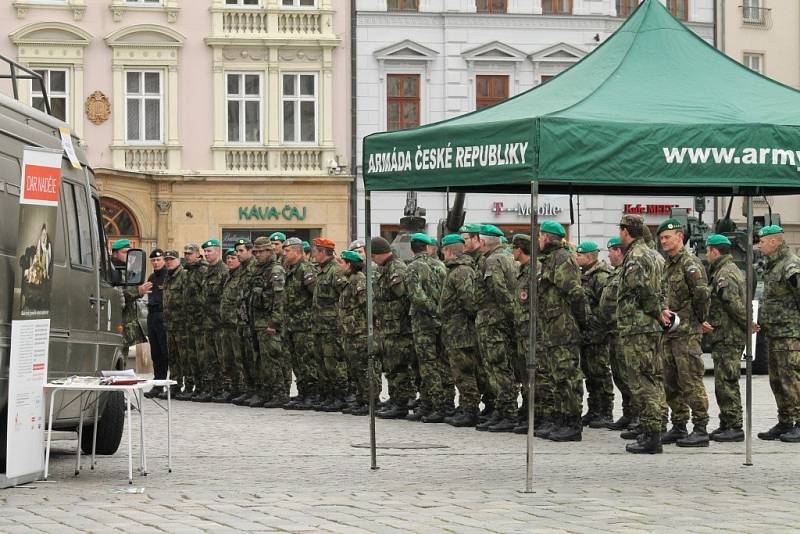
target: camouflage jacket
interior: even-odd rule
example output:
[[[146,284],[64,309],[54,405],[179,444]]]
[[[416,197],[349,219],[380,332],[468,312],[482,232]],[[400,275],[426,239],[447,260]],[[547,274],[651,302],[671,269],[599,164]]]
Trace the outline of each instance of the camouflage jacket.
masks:
[[[510,331],[514,326],[514,310],[517,279],[517,268],[516,263],[511,255],[507,253],[504,246],[500,245],[484,255],[476,271],[475,289],[477,306],[476,327],[487,327],[502,326]]]
[[[474,287],[475,276],[472,257],[465,255],[446,262],[448,273],[444,282],[438,306],[437,314],[441,319],[441,337],[443,345],[447,348],[465,348],[478,346],[475,330],[475,317],[477,312]]]
[[[582,336],[581,332],[587,323],[589,311],[586,294],[581,284],[580,269],[571,253],[562,246],[543,251],[539,276],[537,329],[541,332],[540,338],[543,346],[547,347],[577,344],[581,342]]]
[[[175,270],[169,271],[163,293],[163,309],[165,325],[169,328],[175,329],[180,326],[184,330],[189,320],[185,301],[185,291],[187,283],[187,274],[184,268],[179,265]]]
[[[518,336],[524,337],[529,335],[530,327],[530,299],[531,261],[528,262],[519,266],[515,296],[515,328]],[[539,336],[542,333],[538,332]]]
[[[441,295],[444,279],[434,266],[432,260],[427,253],[418,253],[408,266],[406,278],[406,287],[409,299],[409,311],[411,318],[412,332],[419,332],[437,330],[440,326],[440,320],[438,314],[438,305]]]
[[[617,298],[617,310],[616,314],[619,336],[650,333],[661,333],[662,329],[659,321],[662,313],[661,279],[657,260],[642,239],[636,239],[628,246],[619,276],[619,286]]]
[[[316,270],[312,264],[304,259],[300,259],[296,264],[286,266],[286,283],[284,312],[286,331],[291,332],[304,332],[312,329],[312,302],[317,276]]]
[[[312,306],[315,332],[337,333],[337,307],[339,298],[341,278],[340,270],[335,260],[331,256],[330,260],[318,266],[318,274],[313,291]]]
[[[286,276],[282,265],[272,258],[261,264],[256,263],[255,275],[252,279],[252,284],[249,288],[249,307],[253,322],[256,328],[272,328],[279,332],[283,329],[284,316]]]
[[[344,336],[367,336],[367,317],[366,313],[367,295],[366,275],[362,272],[357,272],[351,274],[345,278],[346,282],[339,295],[337,313],[339,332]]]
[[[589,306],[590,314],[584,334],[584,342],[589,343],[603,343],[606,335],[606,328],[600,316],[600,301],[602,293],[612,269],[604,260],[599,260],[590,266],[586,266],[586,271],[582,269],[581,280]]]
[[[147,341],[145,334],[142,330],[138,320],[138,313],[136,301],[142,298],[138,291],[138,287],[121,287],[120,291],[123,301],[122,315],[123,337],[124,345],[131,346]],[[126,265],[114,262],[115,267],[119,266],[124,267]]]
[[[621,267],[617,267],[612,270],[607,279],[600,298],[597,315],[604,328],[604,332],[608,335],[616,336],[618,334],[617,329],[617,299],[620,281]]]
[[[186,272],[186,283],[184,289],[184,303],[188,319],[187,323],[188,329],[195,331],[201,330],[204,326],[203,321],[199,320],[203,313],[204,306],[203,301],[204,295],[203,288],[203,284],[208,267],[208,263],[202,258],[192,264],[188,264],[183,268]]]
[[[439,277],[440,283],[443,284],[448,272],[448,270],[444,262],[437,257],[436,255],[432,254],[426,254],[425,256],[427,260],[435,274]]]
[[[206,328],[211,329],[218,328],[221,323],[220,312],[220,304],[222,296],[223,286],[228,274],[228,269],[224,261],[220,260],[215,265],[209,265],[204,275],[202,292],[203,290],[203,295],[202,299],[204,310],[204,323]]]
[[[388,335],[406,334],[411,332],[410,318],[409,314],[410,304],[406,287],[406,279],[408,268],[404,262],[393,254],[384,264],[378,267],[374,282],[374,317],[375,327],[381,334]]]
[[[771,255],[766,258],[766,267],[764,275],[764,291],[759,311],[758,322],[763,328],[764,334],[769,338],[800,338],[800,259],[788,249],[788,246],[784,243]]]
[[[679,315],[680,323],[677,329],[666,336],[670,337],[679,337],[702,332],[701,324],[707,319],[710,291],[708,285],[705,270],[700,260],[686,249],[682,248],[676,255],[667,259],[662,284],[662,289],[668,308]]]
[[[745,302],[747,298],[745,277],[742,272],[735,264],[730,254],[719,257],[710,267],[710,284],[711,292],[708,321],[715,329],[703,335],[710,346],[717,344],[739,346],[744,346],[746,338],[746,331],[747,323]]]
[[[229,327],[241,326],[246,324],[246,316],[243,312],[243,301],[245,290],[245,283],[247,279],[244,269],[241,265],[235,269],[229,270],[223,285],[220,301],[220,309],[219,314],[223,325]]]

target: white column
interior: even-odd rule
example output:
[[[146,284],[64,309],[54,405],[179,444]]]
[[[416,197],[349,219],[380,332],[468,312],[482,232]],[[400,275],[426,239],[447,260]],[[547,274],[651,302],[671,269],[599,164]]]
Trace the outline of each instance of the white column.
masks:
[[[70,89],[70,103],[72,119],[72,127],[76,135],[85,142],[83,135],[84,131],[84,125],[83,100],[85,92],[84,87],[84,70],[82,64],[74,64],[72,71],[72,85]]]
[[[124,74],[123,65],[112,65],[112,110],[113,132],[112,145],[119,147],[125,143],[125,97]],[[125,158],[123,150],[118,149],[112,151],[113,155],[112,162],[114,168],[121,169],[125,167]]]

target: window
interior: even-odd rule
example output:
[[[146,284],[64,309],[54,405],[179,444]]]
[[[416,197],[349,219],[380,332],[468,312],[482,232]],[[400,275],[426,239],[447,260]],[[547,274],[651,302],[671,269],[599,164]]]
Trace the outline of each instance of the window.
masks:
[[[572,14],[572,0],[542,0],[542,10],[543,14],[547,15]]]
[[[476,110],[495,104],[509,97],[509,77],[506,75],[476,75]]]
[[[743,64],[752,70],[759,73],[763,74],[764,54],[748,53],[743,54]]]
[[[387,79],[387,130],[395,130],[420,126],[420,74],[388,74]]]
[[[54,116],[63,121],[68,122],[69,81],[68,76],[68,71],[64,69],[33,69],[43,77],[45,86],[50,100],[51,109]],[[46,110],[43,95],[38,81],[31,81],[31,106],[43,112]]]
[[[541,82],[542,84],[546,82],[555,77],[554,75],[542,75],[540,76]]]
[[[476,9],[478,13],[506,13],[507,9],[507,4],[506,0],[476,0]]]
[[[674,17],[684,21],[688,20],[688,0],[667,0],[667,7]]]
[[[259,6],[259,0],[225,0],[225,4],[229,6],[241,6],[245,7],[252,6]]]
[[[744,0],[741,7],[742,9],[743,24],[750,26],[766,26],[768,22],[768,18],[771,10],[763,8],[761,0]]]
[[[138,226],[134,217],[128,208],[121,203],[113,199],[104,197],[101,201],[100,211],[102,216],[104,231],[105,235],[117,239],[124,237],[138,243],[139,239],[139,231]]]
[[[227,94],[227,140],[231,143],[259,143],[261,139],[261,75],[256,73],[249,74],[243,73],[229,73],[226,78]]]
[[[418,4],[417,0],[387,0],[387,11],[418,11]]]
[[[640,0],[616,0],[616,6],[617,16],[625,18],[631,15],[638,6]]]
[[[90,222],[89,207],[84,187],[79,185],[64,182],[65,194],[65,206],[67,213],[69,232],[70,256],[73,264],[88,267],[93,267],[93,250],[91,238],[92,226]]]
[[[315,7],[315,0],[282,0],[282,6],[287,7]]]
[[[283,74],[283,141],[287,143],[315,143],[317,138],[316,130],[317,126],[317,74]]]
[[[125,75],[126,91],[126,141],[137,143],[162,143],[162,84],[160,71],[126,71]]]

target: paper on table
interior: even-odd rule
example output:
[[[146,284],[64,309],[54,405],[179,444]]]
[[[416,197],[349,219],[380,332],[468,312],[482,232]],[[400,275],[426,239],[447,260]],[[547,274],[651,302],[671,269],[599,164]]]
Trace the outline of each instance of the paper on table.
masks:
[[[136,378],[136,375],[133,369],[128,369],[126,370],[120,370],[122,371],[114,370],[110,370],[106,371],[106,370],[101,371],[103,377],[117,377]]]

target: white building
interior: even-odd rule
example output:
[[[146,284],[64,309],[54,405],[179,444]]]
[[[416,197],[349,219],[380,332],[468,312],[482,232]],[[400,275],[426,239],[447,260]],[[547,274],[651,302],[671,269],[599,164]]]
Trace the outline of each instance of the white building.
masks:
[[[570,67],[611,35],[637,5],[639,0],[356,0],[357,112],[359,203],[359,229],[364,219],[363,186],[360,155],[362,139],[370,133],[431,123],[469,112],[535,87]],[[564,195],[544,196],[541,220],[554,219],[570,226],[570,240],[593,239],[602,242],[616,233],[616,225],[625,209],[644,211],[648,224],[656,225],[665,218],[670,206],[694,208],[692,197],[638,197],[633,190],[630,197],[573,197],[571,214],[569,197]],[[467,222],[494,223],[511,233],[529,228],[529,196],[473,194],[466,199]],[[710,44],[714,38],[714,0],[661,0],[673,13]],[[405,200],[405,192],[377,192],[372,195],[372,233],[390,236],[397,231]],[[446,195],[441,193],[419,193],[419,206],[426,208],[429,233],[435,234],[437,221],[446,215]]]

